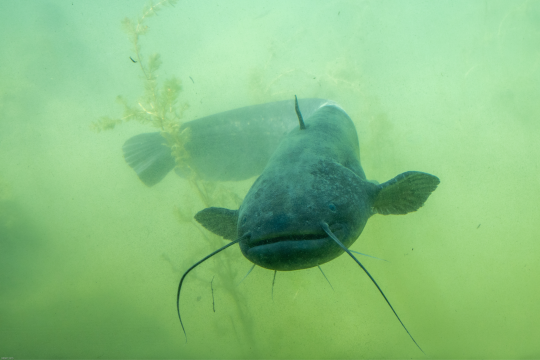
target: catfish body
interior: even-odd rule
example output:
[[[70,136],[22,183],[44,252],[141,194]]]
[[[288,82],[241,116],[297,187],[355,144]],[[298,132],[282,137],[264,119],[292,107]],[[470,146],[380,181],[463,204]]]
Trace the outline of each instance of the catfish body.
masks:
[[[260,175],[266,164],[284,137],[295,127],[296,119],[294,112],[294,100],[284,100],[275,102],[253,105],[221,112],[183,123],[179,129],[183,142],[183,147],[187,157],[177,164],[172,156],[167,133],[156,132],[139,134],[127,140],[123,146],[124,157],[129,166],[134,170],[142,182],[150,187],[158,183],[173,169],[181,177],[212,181],[237,181]],[[332,101],[323,99],[310,98],[299,100],[299,106],[303,114],[308,117],[325,104],[337,104]]]

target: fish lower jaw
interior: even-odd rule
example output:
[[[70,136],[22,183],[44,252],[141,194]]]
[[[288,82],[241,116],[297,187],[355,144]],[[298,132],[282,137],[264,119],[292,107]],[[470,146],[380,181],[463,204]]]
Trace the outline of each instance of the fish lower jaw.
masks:
[[[310,236],[303,236],[303,239],[297,236],[289,237],[277,237],[253,244],[240,244],[242,252],[247,259],[257,265],[268,269],[280,271],[287,271],[305,269],[313,267],[324,263],[338,256],[342,253],[341,249],[332,239],[321,234],[314,234]]]
[[[261,238],[255,239],[251,238],[248,242],[250,248],[261,246],[273,244],[283,242],[290,242],[316,240],[320,240],[327,239],[328,235],[322,231],[321,233],[307,234],[292,234]]]

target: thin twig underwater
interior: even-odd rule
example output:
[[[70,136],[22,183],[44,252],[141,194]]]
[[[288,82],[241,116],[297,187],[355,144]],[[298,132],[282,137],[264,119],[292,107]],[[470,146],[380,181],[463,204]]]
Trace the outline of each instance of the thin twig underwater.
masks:
[[[367,270],[348,249],[360,235],[369,217],[375,214],[405,214],[418,210],[441,182],[437,177],[423,172],[408,171],[380,185],[367,180],[360,164],[358,138],[352,121],[341,108],[333,104],[322,106],[304,122],[296,99],[295,106],[300,126],[288,134],[271,157],[262,174],[252,186],[238,210],[210,207],[197,213],[195,219],[209,230],[232,242],[213,252],[190,267],[182,276],[177,290],[177,310],[179,319],[187,341],[187,336],[180,314],[180,297],[182,285],[188,273],[207,259],[233,245],[238,243],[243,254],[252,263],[274,271],[274,282],[276,271],[291,271],[315,267],[332,260],[345,252],[351,256],[372,281],[405,330],[419,350],[423,351],[401,320],[380,287]]]

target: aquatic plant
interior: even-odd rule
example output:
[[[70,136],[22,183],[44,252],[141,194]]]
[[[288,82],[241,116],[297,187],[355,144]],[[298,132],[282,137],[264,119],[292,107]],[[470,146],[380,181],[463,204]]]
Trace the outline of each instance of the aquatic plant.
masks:
[[[180,131],[183,118],[183,113],[189,106],[185,103],[180,103],[179,98],[182,88],[180,80],[173,77],[160,82],[157,74],[162,62],[159,54],[154,54],[145,59],[141,51],[140,37],[148,32],[148,27],[144,22],[154,15],[165,6],[172,6],[179,0],[162,0],[154,4],[152,2],[144,7],[142,15],[135,20],[125,18],[122,22],[123,28],[128,34],[133,47],[134,56],[130,59],[139,65],[143,76],[144,86],[144,94],[132,105],[123,96],[118,96],[117,100],[124,108],[123,116],[119,118],[105,116],[92,123],[91,128],[97,132],[114,129],[117,125],[134,120],[140,123],[151,126],[160,130],[162,136],[166,139],[177,166],[184,166],[189,155],[183,145],[190,140],[189,130]],[[232,299],[235,306],[236,314],[240,321],[240,326],[234,328],[237,334],[247,339],[247,343],[253,344],[252,322],[248,309],[241,305],[245,303],[235,286],[237,271],[232,265],[231,257],[220,257],[213,264],[213,271],[216,275],[218,286],[226,292]],[[215,206],[228,207],[239,207],[242,201],[241,197],[224,184],[199,179],[195,171],[188,181],[193,190],[193,194],[201,200],[205,207]],[[173,210],[179,222],[183,225],[193,226],[197,228],[211,251],[222,246],[224,240],[202,228],[194,219],[196,211],[184,205]],[[191,263],[193,259],[185,258],[182,267]],[[162,257],[167,261],[171,261],[166,255]],[[174,265],[174,271],[180,273]],[[198,278],[203,282],[208,280]],[[240,328],[241,334],[236,331]]]
[[[182,146],[186,138],[179,133],[184,111],[189,107],[187,103],[180,104],[178,99],[182,89],[181,81],[175,77],[170,78],[160,82],[157,73],[162,63],[159,53],[153,54],[146,59],[141,52],[140,37],[148,32],[149,27],[145,24],[146,20],[154,15],[166,5],[173,6],[179,0],[162,0],[156,3],[150,3],[144,7],[142,14],[135,20],[125,18],[122,22],[123,27],[129,37],[132,44],[135,58],[131,57],[131,60],[139,65],[144,78],[144,93],[133,106],[122,96],[117,97],[118,102],[123,105],[124,111],[122,118],[114,118],[105,116],[92,123],[91,128],[97,132],[114,129],[119,124],[133,120],[158,128],[166,138],[176,160],[181,162],[186,156]]]

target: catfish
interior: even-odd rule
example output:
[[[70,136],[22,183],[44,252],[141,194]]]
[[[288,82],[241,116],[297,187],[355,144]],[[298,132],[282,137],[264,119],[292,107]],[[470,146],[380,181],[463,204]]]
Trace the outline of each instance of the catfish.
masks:
[[[328,262],[345,253],[351,256],[372,281],[416,346],[423,352],[403,323],[379,286],[367,270],[349,249],[360,235],[370,217],[376,214],[387,215],[402,215],[419,210],[441,181],[435,176],[424,172],[412,171],[405,172],[382,184],[367,180],[360,163],[359,144],[355,126],[343,109],[334,104],[323,105],[304,121],[297,102],[295,108],[300,125],[286,135],[245,197],[238,210],[213,207],[206,208],[195,215],[195,219],[205,228],[231,242],[197,262],[184,273],[179,283],[177,295],[177,310],[181,325],[187,338],[180,314],[180,293],[183,281],[190,271],[212,256],[233,245],[238,244],[243,255],[255,265],[275,271],[290,271],[311,268]]]

